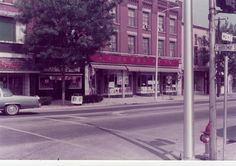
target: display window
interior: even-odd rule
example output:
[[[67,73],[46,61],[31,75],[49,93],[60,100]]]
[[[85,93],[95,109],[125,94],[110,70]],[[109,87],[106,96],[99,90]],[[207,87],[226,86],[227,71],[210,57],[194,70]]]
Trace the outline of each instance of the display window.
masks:
[[[53,80],[50,79],[50,76],[39,76],[39,89],[42,90],[53,90]]]
[[[68,89],[82,89],[82,76],[72,76],[67,78],[69,78],[69,84]]]
[[[122,71],[109,71],[105,73],[104,72],[103,78],[104,76],[104,94],[111,95],[122,95],[122,88],[123,78],[124,80],[125,86],[124,84],[125,90],[125,94],[132,94],[132,75],[127,73],[124,74],[124,77]]]
[[[140,74],[139,76],[138,74],[137,85],[137,94],[151,94],[155,93],[155,83],[156,83],[154,74]],[[158,93],[159,91],[159,81],[158,83]]]

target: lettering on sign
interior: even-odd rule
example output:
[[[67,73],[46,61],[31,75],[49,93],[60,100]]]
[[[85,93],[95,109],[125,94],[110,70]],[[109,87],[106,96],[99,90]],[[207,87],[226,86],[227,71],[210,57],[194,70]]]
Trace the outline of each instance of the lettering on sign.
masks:
[[[225,51],[236,52],[236,44],[216,44],[215,48],[217,52],[218,51]]]

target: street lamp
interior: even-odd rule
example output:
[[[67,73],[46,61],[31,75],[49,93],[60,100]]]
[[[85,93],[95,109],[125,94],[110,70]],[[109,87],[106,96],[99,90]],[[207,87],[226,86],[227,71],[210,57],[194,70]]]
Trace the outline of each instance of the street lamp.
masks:
[[[158,40],[159,34],[159,15],[158,13],[157,20],[157,44],[156,57],[155,72],[155,98],[157,101],[158,86],[158,52],[159,38]],[[162,13],[163,13],[167,11],[180,8],[180,6],[173,6],[175,7],[168,8],[161,11],[159,12]]]

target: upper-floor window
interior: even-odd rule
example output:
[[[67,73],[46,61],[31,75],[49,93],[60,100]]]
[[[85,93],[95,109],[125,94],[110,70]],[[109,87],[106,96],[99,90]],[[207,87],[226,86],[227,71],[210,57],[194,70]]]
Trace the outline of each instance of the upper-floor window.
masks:
[[[117,51],[117,33],[116,33],[112,35],[110,39],[110,51],[115,52]]]
[[[135,9],[129,8],[128,9],[128,25],[134,27],[136,26],[135,17]]]
[[[176,57],[176,42],[172,42],[171,40],[170,45],[170,57]]]
[[[136,42],[135,41],[136,37],[131,35],[128,35],[128,53],[136,53],[136,48],[135,50]]]
[[[170,19],[170,34],[176,34],[176,19]]]
[[[148,55],[150,54],[150,39],[148,38],[143,38],[143,54]]]
[[[5,17],[1,17],[0,15],[0,40],[3,41],[10,41],[15,42],[16,40],[16,23],[14,19],[15,18]]]
[[[149,23],[150,25],[149,20],[149,13],[147,12],[143,12],[143,28],[146,28],[144,29],[149,28]]]
[[[111,13],[113,17],[113,22],[116,23],[117,23],[117,8],[115,6],[111,11]]]
[[[164,48],[165,50],[164,45],[164,40],[159,40],[158,43],[158,56],[164,56]]]
[[[164,24],[164,16],[160,15],[159,17],[158,26],[158,31],[160,32],[164,32],[164,27],[165,29]]]

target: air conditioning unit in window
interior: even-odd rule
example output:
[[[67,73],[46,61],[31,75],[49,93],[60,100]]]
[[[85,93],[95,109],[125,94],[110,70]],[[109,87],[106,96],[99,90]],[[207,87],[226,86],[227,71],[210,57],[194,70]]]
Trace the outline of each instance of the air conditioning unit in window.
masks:
[[[150,29],[149,25],[145,25],[144,23],[143,28],[145,30],[149,30]]]

